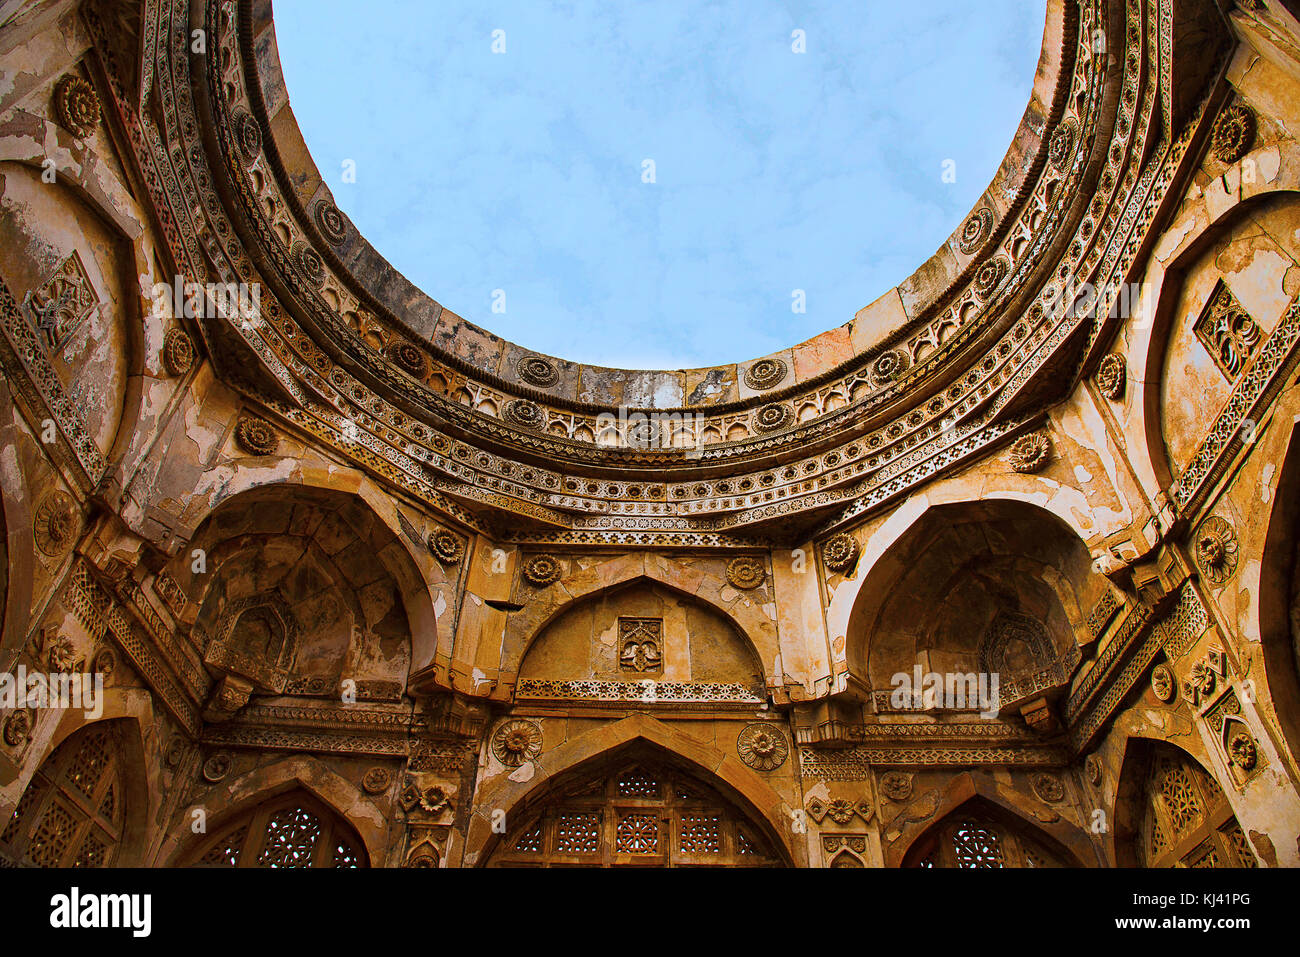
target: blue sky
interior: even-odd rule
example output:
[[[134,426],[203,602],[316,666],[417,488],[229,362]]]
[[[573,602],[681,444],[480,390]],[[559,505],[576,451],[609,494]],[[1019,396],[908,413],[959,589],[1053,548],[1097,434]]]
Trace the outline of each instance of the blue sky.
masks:
[[[997,170],[1028,102],[1041,43],[1046,0],[940,0],[832,2],[622,0],[618,3],[474,0],[274,0],[277,38],[291,103],[307,143],[340,206],[384,257],[443,306],[520,345],[573,360],[627,368],[689,368],[743,360],[776,351],[840,324],[920,266],[959,224]],[[804,30],[807,53],[791,52],[795,29]],[[356,161],[356,183],[343,183],[343,161]],[[795,289],[805,290],[806,313],[791,311]],[[955,160],[956,183],[943,183],[943,163]],[[493,312],[493,291],[504,290],[505,313]],[[646,159],[654,161],[655,183],[642,182]],[[496,30],[504,31],[505,53],[492,52]]]

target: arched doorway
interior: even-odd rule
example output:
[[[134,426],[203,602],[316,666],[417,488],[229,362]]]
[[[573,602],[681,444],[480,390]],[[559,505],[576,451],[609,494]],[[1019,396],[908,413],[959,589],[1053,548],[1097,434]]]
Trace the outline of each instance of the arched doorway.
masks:
[[[912,845],[903,861],[903,867],[976,869],[983,868],[1057,868],[1077,865],[1064,850],[1057,847],[1052,839],[1025,822],[982,799],[976,798],[966,802],[933,826]]]
[[[295,790],[268,798],[228,820],[188,856],[190,866],[211,867],[315,868],[357,868],[369,866],[363,845],[354,828],[332,809],[302,789]]]
[[[615,758],[597,761],[576,771],[543,796],[512,813],[522,823],[509,829],[489,858],[487,866],[504,867],[586,866],[597,867],[784,866],[774,844],[766,837],[758,820],[702,777],[643,749]]]
[[[1121,805],[1117,831],[1117,863],[1130,866],[1220,868],[1257,867],[1257,861],[1221,787],[1200,764],[1180,748],[1161,742],[1137,742],[1125,766],[1120,793]]]
[[[127,791],[124,781],[124,729],[122,721],[111,720],[92,724],[71,735],[41,763],[0,835],[0,856],[16,864],[43,867],[107,867],[116,864],[127,813]]]

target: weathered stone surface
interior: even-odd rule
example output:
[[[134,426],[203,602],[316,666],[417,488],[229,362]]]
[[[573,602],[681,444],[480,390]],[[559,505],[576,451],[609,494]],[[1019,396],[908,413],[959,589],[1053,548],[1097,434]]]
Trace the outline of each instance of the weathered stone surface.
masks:
[[[350,224],[316,218],[331,196],[289,109],[268,1],[245,4],[253,63],[228,24],[179,70],[167,39],[190,28],[185,4],[145,32],[135,4],[17,3],[0,39],[0,486],[0,672],[96,669],[108,686],[100,721],[69,709],[0,707],[0,857],[22,864],[228,865],[279,852],[273,814],[305,814],[321,828],[310,852],[316,866],[671,863],[899,866],[972,864],[969,822],[987,831],[986,864],[1298,866],[1300,439],[1300,146],[1300,38],[1272,5],[1237,4],[1227,37],[1209,0],[1132,5],[1049,3],[1043,52],[1023,121],[994,180],[939,252],[845,324],[775,353],[705,370],[594,369],[509,343],[414,288]],[[77,762],[103,769],[92,796],[121,798],[99,827],[112,845],[41,840],[24,794]],[[70,131],[54,88],[67,75],[91,83],[102,117]],[[1169,812],[1170,787],[1216,823],[1203,833]],[[258,292],[254,310],[214,309],[221,283]],[[1079,314],[1084,283],[1103,286],[1098,318]],[[1087,23],[1123,25],[1107,35],[1104,70]],[[165,359],[178,333],[194,347],[184,368]],[[1201,96],[1222,67],[1228,79],[1222,102]],[[186,810],[206,807],[210,831],[193,834]]]

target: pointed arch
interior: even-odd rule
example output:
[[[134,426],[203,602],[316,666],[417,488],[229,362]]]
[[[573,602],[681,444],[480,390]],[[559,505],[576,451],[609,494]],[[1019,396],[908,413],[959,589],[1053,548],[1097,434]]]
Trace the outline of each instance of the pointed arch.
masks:
[[[594,567],[575,571],[537,594],[519,613],[511,615],[507,623],[502,647],[499,684],[507,694],[512,692],[525,654],[545,627],[585,600],[618,587],[641,581],[658,584],[676,593],[708,606],[730,622],[748,642],[762,666],[764,680],[771,688],[779,648],[775,623],[751,596],[732,587],[726,581],[699,569],[653,554],[634,554],[608,561]]]
[[[357,519],[348,532],[369,550],[365,560],[381,566],[395,588],[405,619],[410,658],[404,680],[435,656],[439,639],[439,587],[451,583],[429,551],[411,540],[419,533],[409,529],[410,521],[399,515],[396,501],[359,473],[317,473],[304,465],[287,478],[279,473],[251,475],[256,469],[239,469],[241,489],[231,495],[226,487],[217,504],[192,518],[193,524],[181,534],[186,546],[172,562],[173,578],[187,594],[195,576],[188,547],[202,544],[207,550],[207,580],[216,572],[228,537],[223,526],[244,509],[250,514],[236,541],[236,545],[255,534],[312,538],[316,531],[296,528],[283,505],[311,507]],[[359,594],[340,569],[336,576],[339,596],[352,610],[354,621],[363,620]]]
[[[1259,577],[1256,627],[1261,646],[1267,694],[1260,699],[1270,701],[1293,762],[1300,760],[1300,550],[1296,547],[1300,538],[1300,431],[1297,418],[1290,422],[1272,509],[1268,517],[1258,570]],[[1248,575],[1254,570],[1248,565],[1242,572]]]
[[[980,559],[975,565],[985,565],[984,556],[1006,558],[1018,576],[1036,578],[1049,588],[1059,606],[1060,631],[1058,642],[1072,642],[1083,633],[1088,610],[1107,586],[1099,576],[1092,574],[1091,554],[1075,528],[1053,509],[1015,497],[995,497],[979,500],[965,499],[933,503],[924,501],[896,513],[866,542],[855,579],[843,583],[833,596],[830,620],[844,620],[846,662],[850,673],[869,685],[871,646],[882,613],[899,594],[898,584],[908,575],[923,574],[919,562],[931,555],[938,536],[950,532],[968,560]],[[939,555],[940,569],[946,576],[959,573],[947,564],[951,554]],[[1020,534],[1019,548],[1008,548],[1005,541],[1008,529]],[[975,568],[974,574],[984,575],[989,569]]]
[[[1029,835],[1056,855],[1066,867],[1097,867],[1097,854],[1086,834],[1056,812],[1044,813],[1044,807],[1020,792],[1001,785],[986,771],[969,771],[952,778],[941,791],[932,791],[918,798],[895,818],[898,824],[887,825],[884,834],[897,831],[897,837],[884,848],[885,867],[899,867],[912,863],[913,849],[922,838],[950,822],[954,814],[966,807],[983,810]]]
[[[61,723],[45,754],[28,779],[16,805],[0,819],[0,853],[18,863],[47,867],[122,867],[143,865],[149,825],[155,808],[147,779],[139,707],[148,707],[148,695],[138,691],[131,696],[117,695],[112,709],[106,705],[101,719],[75,720]],[[133,708],[122,707],[128,696]]]
[[[331,808],[301,788],[295,788],[260,800],[239,814],[230,815],[209,836],[190,851],[186,863],[196,867],[343,868],[368,867],[368,860],[355,829]]]
[[[189,864],[212,844],[214,833],[227,834],[232,823],[248,815],[250,822],[256,809],[278,808],[281,797],[286,807],[293,803],[288,796],[299,794],[305,795],[318,812],[326,812],[344,821],[359,841],[358,851],[364,856],[362,866],[378,866],[384,861],[388,838],[388,825],[385,813],[354,784],[316,758],[305,755],[295,755],[249,771],[203,797],[201,802],[209,823],[207,835],[191,836],[187,817],[179,826],[171,828],[157,858],[172,867]],[[180,809],[180,815],[189,815],[191,807]]]
[[[1117,784],[1114,817],[1114,863],[1121,867],[1258,867],[1258,862],[1222,788],[1211,773],[1193,754],[1176,744],[1157,738],[1135,736],[1128,738]]]
[[[785,862],[806,865],[806,848],[794,846],[789,833],[791,808],[765,780],[734,756],[675,730],[646,714],[635,714],[617,722],[594,728],[541,755],[532,764],[532,776],[524,780],[518,773],[486,779],[475,796],[475,808],[467,834],[463,860],[465,867],[484,863],[497,846],[500,836],[493,831],[493,810],[504,809],[508,821],[516,809],[535,801],[569,773],[596,760],[635,746],[643,747],[695,774],[752,815],[755,823]]]
[[[1118,419],[1129,443],[1131,463],[1149,498],[1165,492],[1175,477],[1165,439],[1162,408],[1163,366],[1177,319],[1176,308],[1187,281],[1199,259],[1240,220],[1249,216],[1269,199],[1295,198],[1300,191],[1300,149],[1291,141],[1283,139],[1249,152],[1224,176],[1212,181],[1207,189],[1184,199],[1179,216],[1165,231],[1142,279],[1144,316],[1128,323],[1127,382]],[[1273,170],[1273,176],[1242,177],[1240,169]]]
[[[16,453],[27,436],[8,387],[8,382],[0,378],[0,399],[15,417],[0,426],[0,470],[5,476],[4,488],[0,490],[0,531],[6,537],[2,554],[5,561],[2,617],[0,621],[0,668],[9,669],[11,655],[16,655],[26,642],[30,619],[34,581],[34,570],[37,566],[34,539],[32,532],[33,506],[25,472],[18,464]]]

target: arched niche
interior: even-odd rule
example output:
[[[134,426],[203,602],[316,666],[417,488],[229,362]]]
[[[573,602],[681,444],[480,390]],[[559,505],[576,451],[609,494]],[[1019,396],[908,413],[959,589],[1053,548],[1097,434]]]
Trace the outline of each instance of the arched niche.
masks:
[[[487,852],[485,864],[490,867],[588,866],[599,867],[782,866],[789,863],[762,817],[719,778],[663,749],[644,742],[636,742],[601,755],[550,779],[506,812],[507,830]]]
[[[1300,757],[1300,432],[1292,422],[1289,440],[1281,466],[1272,510],[1268,518],[1259,571],[1258,624],[1268,696],[1284,738],[1294,759]]]
[[[927,509],[867,570],[848,621],[847,657],[850,672],[866,680],[877,692],[890,690],[895,674],[913,675],[917,665],[925,672],[966,674],[996,671],[1007,688],[1026,687],[1025,676],[1056,668],[1062,681],[1075,661],[1085,615],[1107,584],[1093,573],[1090,553],[1074,531],[1053,513],[1032,504],[1007,499],[943,504]]]
[[[329,805],[302,788],[294,788],[250,803],[237,813],[228,815],[214,827],[212,833],[189,851],[184,863],[198,867],[329,868],[360,868],[370,866],[364,844],[353,826]]]
[[[1143,738],[1131,738],[1120,771],[1115,810],[1115,862],[1117,866],[1150,867],[1254,868],[1259,864],[1219,782],[1188,752],[1170,743]]]
[[[138,864],[148,809],[137,727],[130,719],[107,719],[88,724],[69,735],[45,757],[31,778],[17,804],[0,829],[0,856],[19,866],[100,868]]]
[[[1053,868],[1079,866],[1071,853],[1047,833],[995,803],[978,796],[970,799],[931,826],[910,845],[901,866],[918,868]]]
[[[7,286],[33,336],[36,352],[30,360],[48,368],[79,417],[77,424],[103,460],[108,458],[114,447],[128,398],[128,380],[138,362],[139,295],[130,285],[137,263],[130,241],[77,191],[64,185],[62,176],[55,185],[42,181],[42,168],[0,158],[0,232],[8,238],[0,255],[0,280]]]
[[[500,674],[504,684],[512,685],[525,655],[542,631],[572,608],[591,599],[633,583],[659,585],[723,616],[755,651],[768,684],[775,684],[775,666],[780,652],[775,618],[755,597],[755,592],[738,591],[725,580],[693,566],[653,553],[632,553],[584,568],[573,568],[568,575],[548,587],[529,592],[523,608],[507,618],[500,657]]]
[[[199,528],[188,546],[168,567],[168,573],[198,609],[191,627],[210,670],[251,686],[251,693],[335,696],[343,679],[355,680],[359,699],[398,700],[404,691],[411,661],[411,626],[404,582],[415,574],[403,546],[362,500],[347,493],[282,485],[257,487],[223,502]]]
[[[1294,223],[1300,212],[1300,196],[1288,189],[1244,198],[1178,253],[1165,271],[1149,335],[1135,344],[1140,411],[1155,477],[1164,489],[1187,468],[1242,378],[1291,303],[1291,297],[1276,278],[1300,267],[1300,244]]]
[[[674,588],[644,577],[594,594],[570,606],[542,629],[526,651],[519,670],[519,680],[578,680],[737,683],[763,696],[763,667],[754,648],[726,614]]]

